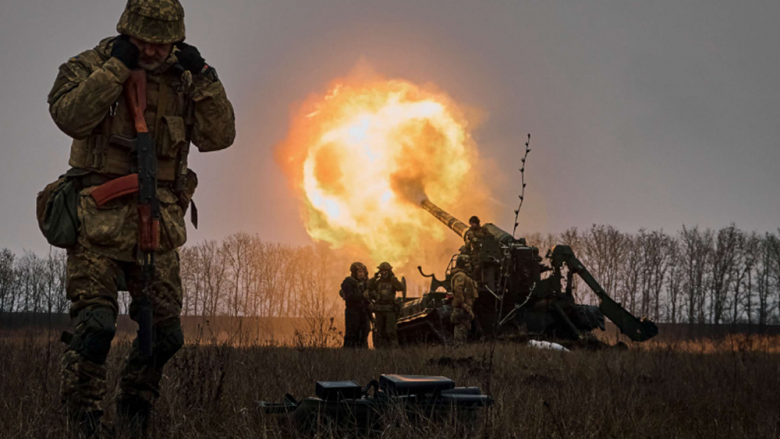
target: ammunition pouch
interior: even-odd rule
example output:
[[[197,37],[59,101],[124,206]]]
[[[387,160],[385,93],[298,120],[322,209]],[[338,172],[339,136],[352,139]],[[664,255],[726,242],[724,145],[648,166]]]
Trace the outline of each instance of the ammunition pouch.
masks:
[[[73,246],[77,243],[79,229],[78,202],[79,184],[74,174],[79,173],[69,171],[70,175],[66,174],[47,186],[37,195],[36,206],[36,215],[40,229],[47,241],[53,246],[61,248],[68,248]]]
[[[175,159],[178,155],[179,150],[183,147],[186,142],[186,130],[184,117],[167,115],[162,117],[162,131],[158,137],[157,141],[158,159]]]
[[[101,365],[105,363],[111,344],[116,332],[116,317],[112,308],[102,306],[93,306],[80,310],[76,318],[76,324],[75,333],[68,348],[78,353],[90,361]]]

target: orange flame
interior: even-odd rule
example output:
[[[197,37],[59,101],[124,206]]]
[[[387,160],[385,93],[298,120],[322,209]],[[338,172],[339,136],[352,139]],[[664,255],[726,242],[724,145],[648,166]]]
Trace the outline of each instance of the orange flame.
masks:
[[[478,156],[463,111],[444,93],[424,89],[404,80],[373,79],[369,80],[337,80],[325,95],[311,96],[294,115],[287,138],[277,149],[277,157],[303,200],[303,218],[307,232],[315,240],[328,242],[335,247],[356,247],[367,251],[373,260],[403,265],[426,252],[426,247],[443,241],[451,232],[418,206],[426,196],[446,209],[472,197],[481,188],[475,167]]]

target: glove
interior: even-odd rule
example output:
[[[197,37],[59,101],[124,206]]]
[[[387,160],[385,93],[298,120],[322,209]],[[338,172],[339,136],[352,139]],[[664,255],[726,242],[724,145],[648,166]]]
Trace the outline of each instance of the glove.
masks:
[[[206,65],[205,59],[201,55],[197,48],[188,44],[183,42],[180,42],[175,45],[180,50],[176,54],[177,59],[183,68],[195,74],[200,74]]]
[[[139,48],[132,43],[127,35],[121,35],[114,41],[110,56],[116,58],[119,60],[130,69],[135,69],[137,66],[140,53]]]

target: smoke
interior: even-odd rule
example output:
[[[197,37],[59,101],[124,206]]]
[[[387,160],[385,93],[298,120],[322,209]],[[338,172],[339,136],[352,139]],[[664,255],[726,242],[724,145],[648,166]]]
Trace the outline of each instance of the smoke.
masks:
[[[287,138],[277,146],[276,157],[301,201],[301,213],[306,230],[313,239],[350,253],[357,260],[378,262],[387,261],[401,270],[423,264],[430,269],[441,269],[454,251],[462,245],[460,238],[419,206],[428,196],[452,214],[488,216],[490,192],[483,173],[484,165],[470,131],[475,127],[460,104],[431,84],[420,86],[404,80],[383,78],[375,74],[366,74],[363,64],[363,74],[335,80],[325,93],[312,95],[293,114]]]
[[[393,174],[390,179],[392,191],[401,198],[401,199],[414,205],[419,206],[421,202],[428,199],[423,182],[422,176],[408,177],[401,174]]]

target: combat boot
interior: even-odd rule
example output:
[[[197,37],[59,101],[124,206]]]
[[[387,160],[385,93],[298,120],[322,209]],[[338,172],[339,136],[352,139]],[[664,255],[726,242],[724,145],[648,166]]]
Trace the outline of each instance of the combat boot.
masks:
[[[124,396],[117,400],[117,422],[116,427],[128,432],[131,438],[145,438],[149,437],[149,429],[152,406],[140,398]]]

